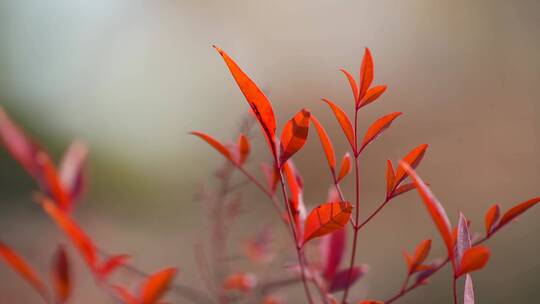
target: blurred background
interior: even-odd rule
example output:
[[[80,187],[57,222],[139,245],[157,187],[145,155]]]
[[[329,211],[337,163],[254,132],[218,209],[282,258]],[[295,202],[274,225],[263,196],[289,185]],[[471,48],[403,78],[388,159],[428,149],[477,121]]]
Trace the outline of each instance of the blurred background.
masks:
[[[540,194],[540,2],[535,0],[425,1],[300,1],[120,0],[70,1],[1,0],[0,5],[0,105],[58,159],[73,139],[82,139],[90,146],[89,191],[74,215],[103,249],[131,254],[135,265],[148,272],[171,264],[181,268],[177,282],[205,290],[194,259],[194,246],[200,244],[209,251],[209,223],[205,205],[197,198],[203,183],[215,188],[214,170],[222,164],[221,156],[187,132],[198,129],[225,141],[234,139],[248,106],[212,44],[220,45],[251,75],[272,100],[280,126],[302,107],[309,107],[331,134],[339,158],[348,148],[333,115],[319,99],[326,96],[352,112],[351,90],[338,68],[346,68],[357,75],[364,46],[371,48],[375,62],[375,82],[390,86],[381,100],[361,111],[360,128],[387,112],[401,111],[405,114],[361,157],[362,211],[364,216],[384,198],[385,159],[397,160],[421,142],[431,145],[419,171],[445,206],[454,224],[460,209],[473,221],[472,230],[483,232],[483,214],[492,203],[502,203],[503,209]],[[360,235],[358,262],[370,264],[370,273],[352,288],[352,299],[365,297],[384,299],[398,290],[406,271],[401,251],[412,251],[421,239],[434,237],[434,256],[443,254],[442,243],[416,192],[396,199]],[[487,269],[473,275],[479,303],[540,303],[540,242],[540,211],[537,207],[488,242],[493,254]],[[30,197],[37,186],[2,148],[0,152],[0,239],[14,247],[45,275],[50,267],[50,258],[62,236]],[[266,200],[250,185],[243,192],[243,211],[231,228],[230,255],[240,255],[243,241],[267,224],[283,239],[285,231]],[[304,149],[294,159],[305,180],[305,201],[310,208],[324,201],[330,180],[324,155],[313,131]],[[39,303],[39,299],[6,265],[0,264],[0,303]],[[433,278],[431,285],[414,291],[399,303],[451,303],[451,277],[447,269]],[[112,301],[94,285],[77,255],[71,255],[78,268],[73,303],[108,303]],[[248,169],[262,179],[258,164],[269,159],[260,136],[256,138]],[[290,288],[279,292],[294,304],[301,288]],[[240,261],[235,269],[259,273],[259,267]],[[353,197],[352,177],[343,184],[346,196]],[[169,299],[173,303],[184,302],[173,294]],[[277,263],[277,275],[286,271]]]

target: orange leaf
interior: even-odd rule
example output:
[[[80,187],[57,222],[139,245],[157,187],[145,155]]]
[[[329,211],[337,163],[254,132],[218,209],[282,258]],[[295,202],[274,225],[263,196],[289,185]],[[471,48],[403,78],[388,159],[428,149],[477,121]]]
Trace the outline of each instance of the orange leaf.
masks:
[[[35,289],[46,302],[48,302],[48,298],[45,286],[42,281],[32,268],[15,252],[5,244],[0,241],[0,258],[4,259],[4,261],[24,279]]]
[[[348,117],[347,115],[341,108],[331,101],[327,99],[323,98],[323,101],[327,103],[329,105],[333,112],[341,127],[351,146],[354,152],[356,150],[355,145],[355,140],[354,131],[351,122]]]
[[[89,267],[94,270],[97,262],[96,247],[88,236],[84,232],[65,212],[61,210],[51,201],[46,198],[42,200],[42,205],[45,211],[56,223],[61,230],[67,235],[84,258]]]
[[[431,241],[430,239],[426,239],[421,242],[417,247],[415,251],[415,253],[413,257],[413,266],[414,266],[411,272],[414,272],[418,266],[422,265],[423,263],[426,259],[429,254],[431,247]]]
[[[215,45],[214,47],[223,58],[231,73],[245,97],[254,113],[261,125],[270,145],[271,150],[274,151],[274,145],[273,147],[276,129],[276,125],[275,116],[271,105],[268,99],[265,95],[241,68],[236,63],[228,54]]]
[[[527,210],[532,207],[539,202],[540,202],[540,197],[535,197],[537,198],[534,198],[524,202],[517,205],[505,212],[505,213],[502,217],[497,227],[498,228],[499,228],[505,225]]]
[[[222,144],[222,143],[210,136],[204,133],[196,131],[189,133],[196,136],[204,140],[229,160],[234,163],[236,163],[229,149]]]
[[[468,249],[465,251],[459,268],[459,272],[457,274],[458,277],[465,274],[478,270],[482,268],[486,265],[488,261],[490,256],[490,252],[488,248],[484,246],[477,246]]]
[[[485,217],[485,221],[486,235],[490,235],[492,231],[493,226],[495,225],[498,220],[500,216],[500,205],[498,204],[494,204],[496,205],[491,206],[489,210],[487,212]]]
[[[360,70],[360,84],[359,99],[362,100],[364,96],[370,87],[374,77],[374,66],[372,56],[369,48],[365,48],[365,50]]]
[[[67,256],[67,254],[63,246],[59,246],[53,261],[52,276],[53,287],[54,287],[56,298],[56,303],[65,303],[70,297],[72,288],[71,284],[70,275],[70,265]]]
[[[395,112],[384,116],[375,121],[369,128],[366,133],[362,142],[361,147],[358,153],[360,153],[364,150],[366,146],[382,134],[382,132],[386,130],[398,116],[402,114],[401,112]]]
[[[315,127],[325,154],[330,168],[334,173],[335,171],[336,161],[334,149],[330,139],[328,135],[323,127],[313,114],[312,116],[311,114],[311,120],[313,123]]]
[[[100,279],[105,280],[113,271],[126,264],[127,260],[131,257],[128,255],[117,255],[110,257],[97,269],[97,273],[99,274]]]
[[[321,205],[312,210],[308,216],[305,223],[303,244],[312,239],[318,237],[331,233],[342,228],[346,225],[350,218],[352,210],[352,205],[348,202],[330,202]]]
[[[48,155],[43,152],[39,152],[36,159],[37,163],[40,168],[40,173],[43,175],[39,177],[43,185],[43,186],[54,199],[54,200],[63,211],[69,212],[71,209],[71,198],[64,187],[61,181],[57,171],[52,161]]]
[[[354,97],[355,105],[357,108],[358,106],[359,94],[358,87],[354,78],[348,71],[344,69],[340,69],[345,75],[346,76],[349,83]]]
[[[344,156],[342,160],[341,165],[340,171],[336,181],[339,182],[345,178],[350,172],[351,170],[351,158],[349,153],[347,152]]]
[[[224,290],[235,290],[243,292],[248,292],[256,286],[257,282],[255,275],[248,273],[241,272],[239,273],[232,274],[225,278],[222,286]]]
[[[403,161],[400,161],[400,166],[413,180],[419,193],[422,198],[429,213],[436,225],[446,245],[449,257],[453,258],[454,254],[454,239],[452,235],[452,230],[450,222],[444,208],[433,194],[429,188],[410,166]]]
[[[387,160],[387,169],[386,180],[387,184],[386,195],[388,197],[390,197],[393,189],[394,189],[395,177],[395,175],[393,167],[391,160]]]
[[[309,129],[310,113],[308,109],[303,109],[294,116],[294,117],[287,122],[284,128],[282,133],[280,149],[281,153],[280,158],[280,166],[284,163],[293,155],[301,149],[304,145],[306,141],[308,134]]]
[[[240,165],[244,163],[248,157],[250,152],[250,146],[248,138],[243,134],[240,134],[238,141],[238,162]]]
[[[172,282],[178,270],[174,268],[167,268],[160,271],[149,276],[143,284],[140,291],[140,304],[155,304],[163,295],[167,290]]]
[[[428,146],[427,144],[422,144],[410,151],[402,160],[404,162],[408,164],[411,168],[415,169],[419,164],[423,157]],[[407,176],[405,170],[399,166],[396,171],[395,186],[396,188]]]
[[[386,91],[387,87],[386,85],[378,85],[368,90],[365,95],[359,103],[358,108],[360,108],[369,104],[375,101]]]

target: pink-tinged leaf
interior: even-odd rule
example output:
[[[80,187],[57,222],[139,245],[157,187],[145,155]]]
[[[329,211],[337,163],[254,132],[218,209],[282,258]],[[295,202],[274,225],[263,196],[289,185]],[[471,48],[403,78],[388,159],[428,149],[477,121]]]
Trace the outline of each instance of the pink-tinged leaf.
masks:
[[[120,286],[114,286],[114,285],[110,287],[114,290],[114,291],[116,295],[120,300],[124,304],[137,304],[139,303],[136,297],[130,292],[125,288]]]
[[[378,85],[368,90],[365,95],[359,103],[358,108],[360,108],[369,104],[375,101],[386,91],[387,87],[386,85]]]
[[[115,255],[111,257],[110,257],[102,264],[100,266],[97,270],[97,272],[101,280],[106,280],[114,271],[123,266],[126,265],[126,264],[130,257],[129,255]]]
[[[346,70],[344,69],[339,69],[343,72],[347,79],[351,88],[352,93],[354,98],[356,108],[357,107],[358,107],[359,94],[359,90],[355,80],[353,76]]]
[[[225,278],[224,282],[223,282],[222,286],[224,290],[234,290],[244,292],[248,292],[252,290],[257,284],[257,279],[255,275],[250,273],[241,272],[239,273],[232,274]]]
[[[346,113],[338,106],[334,103],[328,99],[323,98],[324,103],[325,102],[329,105],[342,129],[354,152],[356,150],[355,145],[355,139],[353,127]]]
[[[483,246],[477,246],[467,249],[464,253],[461,262],[458,269],[457,277],[483,268],[487,263],[489,259],[490,255],[490,251],[487,247]]]
[[[267,97],[240,67],[236,63],[228,54],[215,45],[214,47],[223,58],[237,84],[244,95],[256,117],[260,123],[272,151],[274,151],[274,141],[276,129],[276,125],[275,116],[271,105]]]
[[[456,258],[455,256],[456,261],[455,265],[460,265],[462,261],[463,257],[465,253],[471,246],[471,237],[467,220],[463,214],[459,211],[459,219],[457,228],[456,247]]]
[[[10,118],[2,107],[0,107],[0,137],[4,145],[13,158],[33,177],[36,177],[39,169],[36,162],[37,155],[40,150],[39,146],[25,134],[23,130],[14,122]]]
[[[0,241],[0,258],[4,260],[6,264],[10,266],[14,270],[35,289],[46,302],[48,302],[48,297],[46,289],[44,284],[40,277],[36,273],[19,255],[5,244]]]
[[[340,182],[350,173],[351,169],[351,157],[349,153],[347,152],[344,156],[342,160],[340,170],[338,176],[336,180],[338,183]]]
[[[246,161],[249,155],[250,151],[250,146],[248,138],[243,134],[240,134],[238,141],[238,162],[241,166]]]
[[[70,218],[68,214],[61,210],[51,201],[46,198],[42,200],[42,205],[45,211],[55,222],[58,226],[74,244],[81,254],[90,268],[94,271],[97,261],[96,247],[91,240],[77,224]]]
[[[391,160],[387,160],[387,165],[386,182],[387,186],[386,191],[386,196],[389,197],[390,197],[394,188],[395,179],[395,175],[393,167]]]
[[[410,151],[402,160],[403,161],[408,164],[411,168],[415,169],[420,163],[425,153],[428,146],[427,144],[422,144]],[[396,181],[394,186],[396,187],[401,184],[401,183],[407,176],[405,170],[399,166],[396,170]]]
[[[320,249],[321,255],[323,259],[323,274],[324,278],[328,281],[332,280],[340,264],[343,257],[345,251],[346,239],[346,229],[340,229],[332,233],[321,238]]]
[[[59,246],[53,260],[52,273],[52,283],[55,293],[56,303],[65,303],[69,298],[71,294],[72,289],[70,264],[68,259],[67,254],[63,246]]]
[[[236,162],[230,150],[226,147],[220,142],[212,137],[204,133],[196,131],[189,133],[196,136],[204,140],[225,157],[229,160],[234,163],[236,163]]]
[[[444,241],[450,258],[453,258],[454,254],[454,238],[453,238],[451,225],[447,215],[443,207],[424,182],[411,167],[410,165],[403,161],[400,161],[400,166],[412,179],[415,184],[418,191],[423,200],[426,207],[431,217],[435,223]]]
[[[469,273],[468,275],[467,273],[464,288],[464,299],[463,303],[466,304],[473,304],[475,303],[474,296],[474,292],[472,279]]]
[[[305,223],[303,244],[312,239],[318,237],[331,233],[343,228],[348,222],[350,218],[352,210],[352,205],[348,202],[329,202],[314,208],[308,216]]]
[[[315,127],[318,135],[325,154],[327,159],[328,164],[333,173],[334,172],[335,172],[336,161],[334,149],[330,139],[327,133],[323,127],[313,114],[312,116],[311,114],[311,120]]]
[[[386,130],[392,123],[396,118],[402,114],[401,112],[395,112],[384,116],[375,121],[369,128],[366,133],[362,142],[359,152],[360,154],[366,147],[366,146],[382,134],[382,132]]]
[[[61,182],[65,190],[70,194],[71,200],[73,202],[80,198],[84,191],[86,186],[86,175],[85,170],[88,153],[88,148],[83,142],[76,141],[71,144],[66,152],[65,152],[58,169]]]
[[[308,109],[303,109],[295,115],[292,119],[287,122],[283,130],[281,139],[280,152],[280,164],[284,163],[293,155],[301,149],[304,145],[307,139],[309,128],[309,123],[311,114]]]
[[[367,265],[362,265],[355,267],[353,267],[351,271],[350,280],[349,279],[349,269],[342,270],[336,273],[329,285],[329,292],[335,292],[346,289],[346,288],[351,286],[359,279],[367,273],[368,269]]]
[[[485,223],[486,235],[489,236],[492,232],[492,230],[495,224],[496,224],[500,217],[500,205],[498,204],[494,204],[496,205],[491,206],[489,210],[487,212],[485,218]]]
[[[517,205],[505,212],[500,221],[497,227],[497,229],[498,229],[513,220],[527,210],[535,205],[539,202],[540,202],[540,197],[535,197],[537,198],[534,198],[524,202]]]
[[[42,187],[46,189],[47,193],[51,196],[58,205],[62,211],[66,211],[67,212],[71,211],[71,207],[72,207],[70,194],[67,192],[63,185],[59,175],[52,161],[48,155],[43,152],[39,152],[36,158],[36,161],[39,167],[39,180],[41,181]]]
[[[371,84],[374,78],[374,68],[373,59],[369,48],[365,48],[365,50],[360,70],[360,79],[359,100],[363,99]]]
[[[162,270],[155,273],[148,277],[141,287],[140,292],[140,304],[156,304],[161,298],[169,288],[172,283],[177,272],[177,268],[167,268]]]

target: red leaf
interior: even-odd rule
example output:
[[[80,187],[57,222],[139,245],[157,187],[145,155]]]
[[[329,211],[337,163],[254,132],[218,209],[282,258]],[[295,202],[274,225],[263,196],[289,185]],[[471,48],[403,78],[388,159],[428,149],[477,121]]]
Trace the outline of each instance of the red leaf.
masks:
[[[141,287],[140,294],[140,304],[155,304],[163,295],[168,289],[177,273],[177,269],[173,268],[167,268],[162,270],[155,273],[148,277]]]
[[[0,241],[0,257],[14,270],[35,289],[46,302],[48,302],[48,298],[47,293],[45,286],[40,278],[32,268],[15,252],[5,244]]]
[[[88,152],[88,148],[83,142],[75,141],[70,145],[68,149],[64,154],[58,170],[59,172],[60,179],[64,189],[69,193],[72,202],[77,200],[83,193],[85,189],[85,169]]]
[[[274,151],[274,141],[276,129],[276,125],[275,116],[271,105],[268,99],[265,95],[241,68],[236,63],[228,54],[215,45],[214,47],[223,58],[231,73],[252,109],[254,113],[261,125],[270,145],[271,150]]]
[[[106,280],[109,275],[114,271],[120,267],[124,266],[130,257],[129,255],[114,255],[116,256],[109,257],[97,270],[98,275],[99,275],[101,280]]]
[[[488,261],[490,256],[490,252],[488,248],[484,246],[476,246],[466,250],[463,255],[457,276],[459,276],[478,270],[482,268],[486,265]]]
[[[250,146],[248,138],[243,134],[240,134],[238,141],[238,163],[241,165],[245,162],[249,155],[250,151]]]
[[[345,75],[346,76],[351,88],[352,93],[353,93],[355,104],[356,107],[358,107],[359,94],[359,90],[355,80],[353,76],[346,70],[344,69],[340,69]]]
[[[227,276],[225,279],[222,286],[224,290],[235,290],[243,292],[248,292],[252,290],[256,286],[257,282],[255,275],[248,273],[241,272],[237,273]]]
[[[341,108],[331,101],[327,99],[323,98],[323,101],[327,103],[329,105],[333,112],[341,127],[351,146],[354,152],[356,150],[355,145],[355,140],[354,131],[351,122],[348,117],[347,115]]]
[[[358,108],[360,108],[369,104],[375,101],[386,91],[387,87],[386,85],[378,85],[368,90],[365,95],[359,103]]]
[[[134,295],[129,292],[126,288],[119,286],[114,286],[113,284],[112,288],[115,292],[118,297],[122,302],[124,304],[138,304],[138,301]]]
[[[59,246],[53,261],[52,276],[53,287],[54,287],[56,298],[56,303],[65,303],[69,298],[71,294],[72,288],[70,270],[70,264],[68,259],[67,254],[63,246]]]
[[[324,278],[328,281],[332,280],[340,264],[343,257],[345,251],[346,239],[346,229],[340,229],[330,234],[323,237],[320,244],[320,250],[323,261],[323,274]]]
[[[408,164],[411,168],[415,169],[419,164],[423,157],[428,146],[427,144],[422,144],[410,151],[402,160],[404,162]],[[396,188],[407,176],[405,170],[399,166],[396,171],[395,186]]]
[[[89,267],[94,271],[97,261],[96,248],[92,241],[76,223],[63,211],[57,208],[53,202],[45,198],[42,201],[42,205],[46,213],[55,221],[58,226],[68,237],[79,251],[84,258]]]
[[[388,197],[390,197],[394,188],[395,179],[395,175],[393,167],[391,160],[387,160],[387,165],[386,184],[387,184],[386,195]]]
[[[398,116],[402,114],[401,112],[395,112],[382,117],[377,120],[370,126],[365,135],[358,153],[360,153],[364,150],[366,146],[382,134],[382,132],[386,130]]]
[[[331,233],[342,228],[346,225],[350,218],[352,210],[352,205],[348,202],[330,202],[321,205],[312,210],[308,216],[305,223],[303,244],[312,239],[318,237]]]
[[[412,183],[408,183],[401,185],[394,190],[391,195],[390,198],[394,198],[398,196],[406,193],[414,189],[415,188],[415,184],[411,182]],[[429,185],[428,183],[427,185]]]
[[[415,251],[415,253],[413,257],[408,257],[410,256],[406,255],[409,272],[409,274],[422,270],[420,266],[421,266],[426,259],[429,254],[431,247],[431,241],[430,239],[426,239],[421,242],[417,247]]]
[[[291,193],[290,199],[291,209],[293,214],[296,230],[297,235],[300,235],[301,229],[302,224],[305,218],[306,212],[305,205],[303,199],[303,185],[302,180],[292,161],[288,160],[284,165],[282,169],[284,174]]]
[[[500,217],[500,205],[498,204],[494,204],[496,205],[491,206],[489,210],[487,212],[485,217],[485,221],[486,235],[490,235],[494,226],[497,222]]]
[[[328,162],[328,164],[333,173],[334,172],[335,172],[336,161],[334,149],[330,139],[328,135],[323,127],[313,114],[312,116],[311,114],[311,120],[313,123],[316,129],[318,135],[325,154]]]
[[[341,181],[350,173],[351,169],[351,158],[349,153],[347,152],[344,156],[342,160],[341,165],[340,171],[336,181],[339,183]]]
[[[309,129],[310,113],[308,109],[303,109],[295,115],[292,119],[287,122],[284,128],[282,133],[280,149],[281,153],[280,158],[280,166],[284,163],[293,155],[301,149],[304,145],[307,139]]]
[[[419,193],[422,198],[429,213],[436,225],[446,245],[449,257],[454,257],[454,238],[453,240],[451,225],[447,215],[443,207],[428,187],[416,173],[406,162],[400,160],[400,166],[413,180]]]
[[[371,300],[365,300],[358,303],[361,304],[384,304],[384,302],[383,301]]]
[[[497,227],[497,229],[504,226],[505,225],[527,210],[535,205],[539,202],[540,202],[540,197],[535,197],[537,198],[534,198],[524,202],[517,205],[505,212],[505,213],[502,217]]]
[[[360,81],[359,100],[363,99],[364,96],[370,87],[374,77],[374,66],[372,56],[369,48],[365,48],[365,50],[360,70]]]
[[[329,285],[329,292],[336,292],[347,288],[353,285],[360,278],[367,273],[368,269],[367,265],[360,265],[362,266],[353,267],[351,271],[350,281],[349,278],[349,269],[345,269],[340,271],[336,273]]]
[[[474,296],[474,292],[472,279],[469,273],[468,275],[467,273],[464,288],[464,299],[463,303],[466,304],[473,304],[475,303]]]
[[[234,163],[236,163],[236,162],[231,153],[230,150],[217,140],[210,136],[204,133],[196,131],[189,133],[196,136],[204,140],[229,160]]]
[[[0,106],[0,136],[6,148],[15,160],[19,162],[22,166],[33,178],[38,174],[38,167],[36,161],[37,154],[40,150],[39,146],[25,134],[23,130],[14,122],[9,117],[3,108]]]
[[[42,185],[62,210],[67,212],[71,211],[71,207],[72,207],[70,194],[66,192],[64,186],[61,181],[57,171],[52,161],[48,155],[43,152],[39,152],[36,159],[38,165],[40,169],[40,174],[39,179]]]
[[[455,265],[460,265],[463,259],[464,254],[471,246],[471,237],[468,225],[467,220],[464,215],[460,211],[459,215],[459,219],[457,228],[456,247],[456,258],[455,256],[456,261]]]

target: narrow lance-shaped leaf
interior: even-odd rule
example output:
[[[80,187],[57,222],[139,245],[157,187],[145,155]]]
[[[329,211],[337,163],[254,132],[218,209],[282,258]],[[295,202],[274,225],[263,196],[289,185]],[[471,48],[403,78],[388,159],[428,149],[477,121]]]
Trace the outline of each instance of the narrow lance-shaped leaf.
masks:
[[[349,153],[346,153],[343,158],[341,164],[340,170],[338,176],[336,180],[338,183],[340,182],[350,173],[351,169],[351,157]]]
[[[490,235],[494,226],[497,222],[500,217],[500,205],[498,204],[494,204],[496,205],[491,206],[489,210],[487,212],[485,218],[485,223],[486,235]]]
[[[274,141],[276,129],[276,125],[275,116],[271,105],[267,97],[240,67],[236,63],[228,54],[215,45],[214,47],[223,58],[231,73],[245,97],[254,113],[260,123],[272,151],[274,151]]]
[[[459,219],[457,228],[456,251],[456,255],[455,257],[456,261],[455,265],[460,265],[462,261],[465,251],[471,248],[471,237],[468,226],[467,220],[464,215],[460,211],[459,215]]]
[[[204,140],[229,160],[234,163],[236,163],[235,159],[234,159],[232,154],[231,151],[220,142],[212,137],[204,133],[196,131],[189,133],[196,136]]]
[[[312,239],[318,237],[331,233],[339,229],[342,229],[348,222],[350,218],[352,210],[352,205],[348,202],[330,202],[321,205],[312,210],[308,216],[305,223],[303,244]]]
[[[474,296],[474,292],[472,279],[470,274],[467,274],[466,277],[464,288],[464,298],[463,303],[466,304],[473,304],[475,303]]]
[[[428,144],[421,144],[409,152],[402,160],[403,162],[407,163],[410,167],[414,169],[418,166],[422,159],[428,147]],[[399,186],[402,181],[407,177],[405,170],[399,165],[396,170],[395,182],[394,187]]]
[[[339,69],[343,72],[347,79],[351,88],[352,93],[354,97],[355,105],[357,108],[358,106],[359,94],[359,90],[355,80],[353,76],[346,70],[344,69]]]
[[[290,205],[293,216],[297,236],[300,236],[302,232],[301,230],[306,214],[306,210],[305,205],[303,199],[303,184],[302,179],[299,173],[295,167],[293,162],[289,159],[284,165],[282,169],[284,174],[291,193],[290,200]]]
[[[306,109],[303,109],[295,115],[292,119],[287,122],[283,130],[281,139],[280,152],[280,166],[284,163],[293,155],[301,149],[304,145],[307,139],[309,128],[310,115],[310,111]]]
[[[390,197],[394,188],[395,179],[395,175],[393,167],[391,160],[387,160],[387,164],[386,183],[387,187],[386,190],[386,194],[387,198]]]
[[[250,151],[250,146],[248,138],[243,134],[240,134],[238,141],[238,163],[241,165],[246,161],[249,155]]]
[[[454,244],[450,222],[444,208],[433,194],[429,188],[411,167],[411,166],[403,161],[400,161],[400,167],[404,169],[406,173],[410,176],[415,184],[418,191],[423,200],[426,207],[431,217],[435,223],[445,243],[449,257],[453,258],[454,254]]]
[[[63,246],[59,246],[53,260],[52,269],[52,281],[55,292],[56,299],[56,303],[65,303],[69,298],[71,294],[72,286],[71,282],[70,265],[66,252]]]
[[[340,291],[349,287],[353,285],[356,281],[364,276],[368,271],[368,265],[361,265],[352,268],[350,272],[350,278],[349,275],[349,269],[345,269],[340,271],[336,273],[329,285],[329,292],[335,292]]]
[[[505,225],[535,205],[539,202],[540,202],[540,197],[535,197],[537,198],[534,198],[524,202],[517,205],[505,212],[497,226],[497,230]]]
[[[405,256],[407,260],[409,274],[411,274],[418,271],[423,270],[421,266],[424,262],[428,256],[431,248],[431,241],[430,239],[426,239],[421,242],[417,247],[413,256],[411,257],[410,257],[406,254]]]
[[[88,236],[84,232],[65,212],[61,210],[51,201],[46,198],[42,200],[42,205],[45,211],[55,222],[58,226],[74,244],[84,258],[89,267],[94,271],[97,261],[96,247]]]
[[[85,169],[88,153],[88,149],[86,145],[79,141],[74,141],[69,147],[65,153],[61,161],[58,169],[61,182],[64,188],[70,195],[72,203],[81,197],[86,187],[85,180]]]
[[[369,89],[361,100],[359,101],[358,108],[361,108],[375,101],[386,91],[387,87],[386,85],[379,85]]]
[[[364,96],[370,87],[374,77],[374,68],[373,59],[369,48],[365,48],[365,50],[362,61],[360,71],[360,81],[359,100],[361,100]]]
[[[488,248],[484,246],[476,246],[470,248],[465,251],[461,260],[461,264],[459,266],[459,270],[457,274],[456,273],[457,277],[461,276],[468,273],[481,269],[486,265],[488,261],[490,256],[490,252]]]
[[[311,121],[312,121],[314,125],[318,135],[325,154],[328,162],[328,164],[332,172],[335,172],[336,161],[334,149],[331,141],[327,133],[323,127],[313,114],[312,116],[311,114]]]
[[[162,270],[155,273],[148,277],[141,287],[140,292],[140,304],[156,304],[161,298],[169,288],[177,273],[177,269],[173,268],[167,268]]]
[[[408,192],[414,189],[415,188],[415,184],[411,182],[412,183],[409,183],[403,184],[396,188],[392,193],[391,198],[393,198]]]
[[[350,144],[353,151],[356,151],[355,142],[355,137],[353,127],[346,113],[338,106],[334,103],[328,99],[323,98],[323,101],[327,103],[330,107],[339,123],[346,137]]]
[[[402,114],[401,112],[396,112],[389,114],[382,117],[377,120],[370,126],[365,135],[358,153],[361,153],[366,147],[370,143],[383,133],[382,132],[386,130],[398,116]]]
[[[106,280],[109,275],[117,269],[125,265],[130,257],[129,255],[115,255],[110,257],[101,264],[97,270],[97,274],[98,274],[100,279],[102,280]]]
[[[40,277],[36,273],[19,255],[4,243],[0,241],[0,257],[14,270],[35,289],[46,302],[48,302],[48,298],[46,289],[44,284]]]

